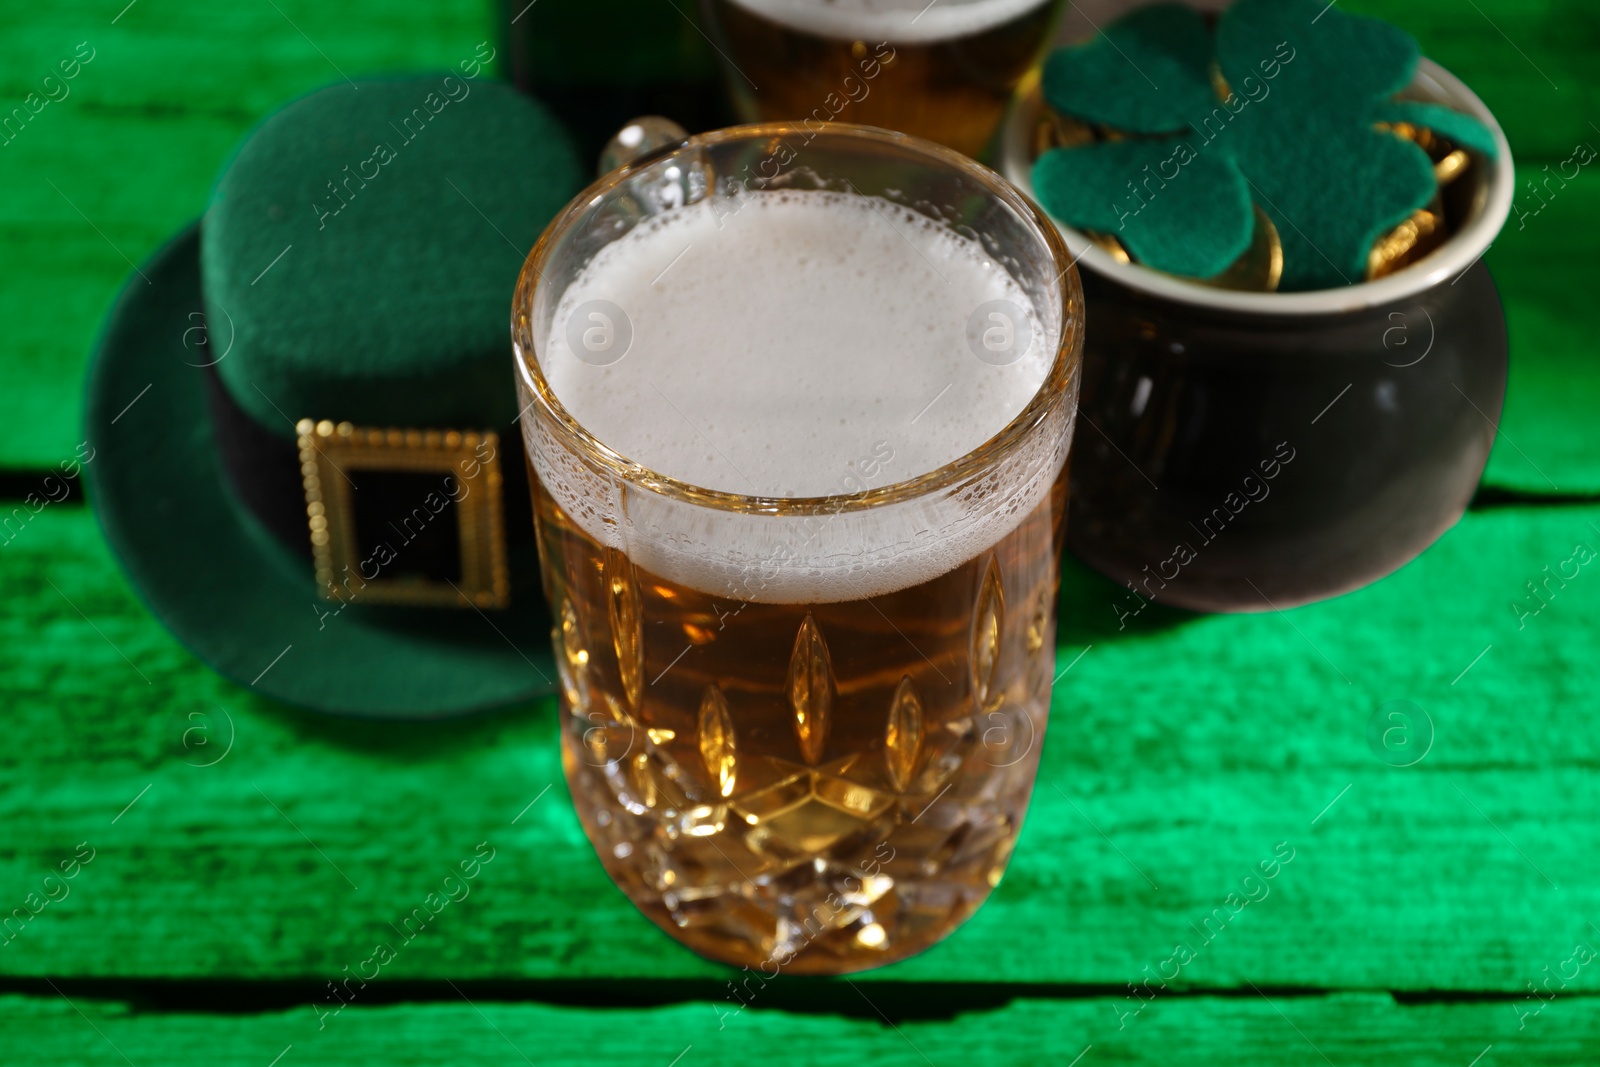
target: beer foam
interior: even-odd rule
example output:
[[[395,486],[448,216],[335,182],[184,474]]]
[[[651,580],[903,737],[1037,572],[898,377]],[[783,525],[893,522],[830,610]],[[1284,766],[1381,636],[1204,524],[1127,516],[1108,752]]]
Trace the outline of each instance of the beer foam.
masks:
[[[974,240],[891,200],[821,191],[781,191],[700,202],[649,218],[596,254],[559,297],[539,348],[540,365],[551,391],[577,422],[612,451],[659,474],[705,489],[763,498],[825,498],[891,485],[943,467],[984,444],[1020,413],[1040,388],[1055,357],[1061,324],[1044,320],[1023,288]],[[934,578],[999,540],[1036,504],[1059,468],[1066,441],[1054,442],[1008,475],[993,471],[967,489],[977,497],[939,497],[876,509],[807,517],[715,512],[635,487],[626,491],[587,467],[528,418],[529,445],[544,485],[581,528],[665,577],[717,594],[784,602],[853,599]],[[1014,345],[996,355],[984,339]]]
[[[1038,8],[1047,0],[939,0],[931,5],[924,0],[729,0],[759,16],[800,32],[838,39],[911,45],[928,44],[980,33]]]

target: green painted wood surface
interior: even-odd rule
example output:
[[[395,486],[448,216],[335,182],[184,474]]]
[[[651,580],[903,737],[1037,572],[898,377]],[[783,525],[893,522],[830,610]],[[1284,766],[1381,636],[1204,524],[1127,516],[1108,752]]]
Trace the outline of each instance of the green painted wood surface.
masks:
[[[310,1007],[241,1016],[142,1013],[125,1004],[55,996],[0,998],[0,1059],[13,1047],[26,1057],[18,1063],[173,1065],[227,1063],[308,1067],[319,1064],[642,1064],[657,1067],[739,1067],[758,1062],[927,1067],[969,1063],[1097,1067],[1106,1064],[1202,1067],[1404,1064],[1408,1067],[1565,1067],[1592,1062],[1600,1042],[1600,1001],[1589,997],[1552,1001],[1522,1026],[1511,1003],[1398,1004],[1384,995],[1195,997],[1156,999],[1119,1031],[1119,1001],[1106,998],[1060,1001],[1018,1000],[995,1010],[964,1013],[948,1020],[905,1020],[889,1026],[876,1017],[843,1019],[750,1008],[734,1016],[728,1003],[692,1003],[657,1009],[575,1008],[465,1001],[373,1008],[351,1005],[319,1031]],[[870,997],[871,989],[839,987],[839,998]]]
[[[1538,612],[1520,620],[1511,605],[1582,542],[1600,549],[1600,508],[1540,507],[1473,512],[1419,560],[1365,591],[1283,615],[1200,617],[1150,607],[1119,632],[1113,586],[1072,566],[1063,593],[1062,666],[1090,647],[1060,682],[1033,807],[1007,878],[975,919],[934,951],[861,980],[1019,982],[1120,987],[1172,954],[1283,841],[1296,858],[1180,975],[1184,986],[1519,991],[1580,938],[1600,938],[1600,732],[1592,696],[1600,682],[1600,558],[1588,564]],[[496,851],[467,899],[451,907],[385,971],[393,978],[663,979],[725,973],[678,948],[638,915],[604,877],[577,825],[559,773],[553,704],[456,723],[421,725],[343,723],[274,706],[226,684],[191,659],[134,601],[83,509],[48,507],[0,551],[0,582],[11,608],[0,621],[0,677],[6,690],[6,744],[0,748],[0,883],[12,908],[84,840],[96,852],[62,901],[47,906],[0,951],[0,975],[331,979],[364,957],[482,841]],[[1388,700],[1412,700],[1430,715],[1437,736],[1425,760],[1401,770],[1381,762],[1368,745],[1369,719]],[[1600,991],[1599,966],[1577,975],[1573,990]]]
[[[1474,512],[1417,562],[1369,590],[1285,615],[1203,619],[1151,607],[1119,632],[1116,589],[1068,561],[1060,664],[1089,649],[1060,683],[1034,806],[1006,881],[969,925],[924,957],[844,983],[786,983],[736,1016],[717,990],[730,973],[685,953],[638,916],[605,879],[573,817],[554,750],[556,710],[550,702],[460,724],[380,725],[332,722],[259,700],[201,667],[136,603],[83,508],[66,503],[0,532],[0,716],[0,916],[0,991],[1,1063],[637,1062],[691,1066],[789,1055],[823,1063],[1073,1062],[1096,1063],[1575,1064],[1600,1056],[1600,968],[1587,964],[1535,1018],[1525,992],[1600,939],[1599,578],[1587,564],[1539,610],[1525,587],[1600,538],[1600,507],[1505,507]],[[97,325],[128,269],[201,209],[214,172],[248,126],[288,97],[348,75],[452,63],[494,32],[490,2],[210,5],[189,1],[0,3],[0,115],[84,40],[96,57],[0,156],[0,471],[53,467],[77,448],[82,365]],[[1593,248],[1600,188],[1588,167],[1535,217],[1512,222],[1487,257],[1506,302],[1514,353],[1506,414],[1486,483],[1532,494],[1600,493]],[[1600,10],[1582,0],[1346,0],[1341,7],[1397,19],[1481,94],[1508,130],[1524,180],[1600,138],[1592,74]],[[352,1006],[318,1030],[315,991],[369,957],[378,942],[484,840],[496,850],[466,899],[449,907],[383,970],[387,1001],[411,995],[433,1003]],[[1382,763],[1367,737],[1373,713],[1387,700],[1412,700],[1429,713],[1436,735],[1427,757],[1408,769]],[[1179,942],[1199,949],[1165,991],[1121,1029],[1128,985],[1168,966]],[[1228,897],[1280,841],[1296,851],[1263,898],[1230,915]],[[238,980],[204,1012],[160,999],[161,980]],[[83,843],[93,850],[64,895],[45,879]]]
[[[1599,160],[1581,172],[1578,179],[1552,197],[1544,208],[1523,185],[1516,204],[1530,216],[1519,221],[1515,213],[1485,257],[1506,308],[1510,350],[1510,372],[1500,428],[1484,479],[1487,485],[1538,494],[1600,494],[1600,443],[1593,416],[1600,408],[1600,315],[1594,294],[1600,279],[1595,270],[1596,241],[1600,241],[1600,164]],[[1520,180],[1543,179],[1542,162],[1519,160]],[[1600,152],[1600,131],[1592,131],[1586,142]]]
[[[97,327],[122,279],[180,225],[201,212],[214,175],[239,137],[260,117],[287,99],[341,76],[454,63],[495,32],[490,0],[395,5],[365,0],[333,9],[300,1],[219,8],[196,1],[137,3],[118,18],[82,0],[47,5],[0,0],[0,106],[13,107],[82,40],[96,51],[63,100],[49,105],[0,151],[0,228],[7,254],[0,262],[0,470],[54,467],[81,441],[80,395],[84,361]],[[1590,293],[1595,283],[1589,237],[1600,225],[1600,188],[1590,168],[1520,230],[1514,222],[1487,257],[1505,295],[1514,350],[1504,436],[1486,475],[1490,485],[1537,493],[1600,493],[1600,452],[1584,447],[1588,415],[1600,401],[1600,371],[1592,341],[1600,324]],[[1397,20],[1418,36],[1427,52],[1470,81],[1506,126],[1525,180],[1566,159],[1581,140],[1600,146],[1591,60],[1600,41],[1600,10],[1587,0],[1412,0],[1402,7],[1368,0],[1347,7]],[[1521,209],[1532,212],[1538,203],[1524,190]]]

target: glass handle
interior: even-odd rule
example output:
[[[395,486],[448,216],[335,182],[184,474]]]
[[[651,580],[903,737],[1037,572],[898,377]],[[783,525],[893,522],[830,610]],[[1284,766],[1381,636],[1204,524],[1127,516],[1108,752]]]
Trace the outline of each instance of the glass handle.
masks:
[[[635,118],[616,133],[606,144],[599,157],[597,174],[602,176],[621,167],[641,162],[648,158],[679,147],[687,141],[689,135],[680,125],[664,117],[651,115]]]

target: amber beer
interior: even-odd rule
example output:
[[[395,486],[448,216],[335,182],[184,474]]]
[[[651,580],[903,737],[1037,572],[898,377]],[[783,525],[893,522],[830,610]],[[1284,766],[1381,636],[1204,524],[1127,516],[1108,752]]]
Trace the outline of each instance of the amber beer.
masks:
[[[838,973],[892,961],[926,948],[969,917],[1001,878],[1028,803],[1051,699],[1057,583],[1079,331],[1073,273],[1054,233],[998,178],[948,152],[848,126],[818,138],[806,173],[824,188],[771,187],[716,197],[718,167],[747,167],[753,150],[771,144],[768,127],[708,134],[638,173],[592,188],[536,247],[519,287],[516,333],[535,491],[535,519],[562,691],[562,762],[578,813],[606,871],[646,915],[696,952],[770,973]],[[1016,226],[984,243],[889,199],[838,190],[879,177],[915,192],[921,169],[951,168],[966,198],[1002,198]],[[1041,267],[1023,283],[1000,263]],[[659,209],[637,220],[643,190]],[[1013,248],[1026,235],[1041,242],[1032,252]]]
[[[702,954],[754,968],[780,966],[792,973],[836,973],[892,961],[928,947],[966,919],[1000,880],[1026,809],[1046,724],[1054,658],[1054,612],[1066,481],[1060,479],[1018,527],[984,552],[926,583],[871,598],[814,604],[763,604],[707,593],[652,572],[578,529],[546,492],[537,501],[553,602],[561,607],[557,650],[564,690],[563,762],[581,819],[610,876],[651,919]]]
[[[894,0],[880,4],[862,0],[707,0],[706,7],[724,53],[724,76],[738,108],[747,120],[837,120],[878,126],[929,138],[976,157],[986,147],[1016,86],[1039,57],[1061,7],[1060,0]]]

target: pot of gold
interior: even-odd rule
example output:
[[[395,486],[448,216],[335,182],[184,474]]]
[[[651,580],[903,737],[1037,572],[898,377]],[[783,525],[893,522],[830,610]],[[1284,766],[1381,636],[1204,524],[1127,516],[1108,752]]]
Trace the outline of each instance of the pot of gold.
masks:
[[[1083,45],[1060,50],[1018,91],[1001,136],[998,166],[1054,218],[1080,267],[1088,314],[1078,435],[1073,451],[1068,542],[1074,552],[1130,590],[1114,609],[1124,621],[1150,599],[1197,610],[1270,611],[1341,594],[1388,574],[1421,552],[1460,517],[1474,493],[1494,439],[1506,383],[1505,314],[1482,256],[1507,218],[1515,182],[1509,147],[1494,117],[1464,83],[1420,54],[1411,37],[1378,20],[1353,17],[1311,0],[1241,0],[1216,19],[1176,4],[1139,9]]]

